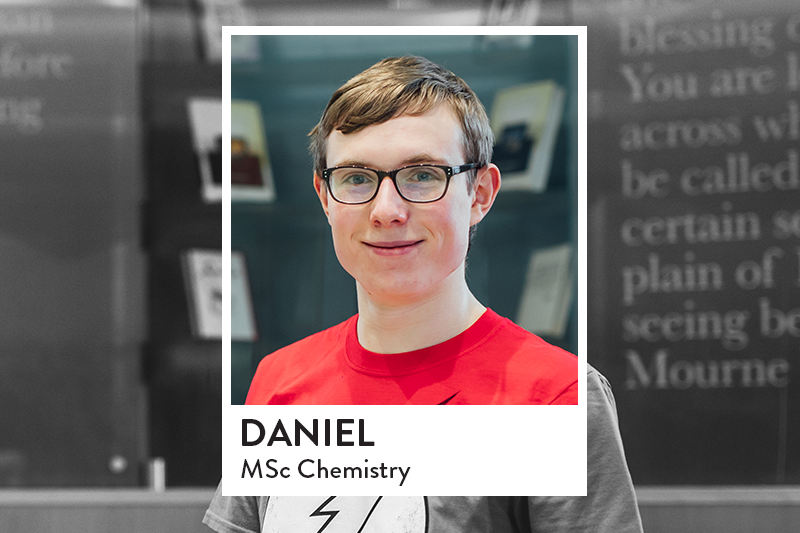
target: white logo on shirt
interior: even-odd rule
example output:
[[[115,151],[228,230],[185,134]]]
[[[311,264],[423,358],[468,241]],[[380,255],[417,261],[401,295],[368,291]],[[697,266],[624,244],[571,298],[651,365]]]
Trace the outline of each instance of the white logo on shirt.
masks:
[[[269,497],[262,533],[426,533],[427,513],[425,497]]]

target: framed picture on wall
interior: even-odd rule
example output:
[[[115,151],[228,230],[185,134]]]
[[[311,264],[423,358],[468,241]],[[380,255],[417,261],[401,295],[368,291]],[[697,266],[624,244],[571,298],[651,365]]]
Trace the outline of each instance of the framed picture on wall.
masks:
[[[500,90],[495,96],[491,109],[491,123],[496,139],[492,161],[499,167],[503,175],[502,192],[524,190],[534,192],[543,192],[547,187],[553,152],[564,106],[565,92],[552,79],[522,84]]]
[[[263,201],[268,202],[275,199],[275,191],[261,110],[257,102],[242,100],[231,100],[231,201]]]
[[[258,338],[248,277],[244,253],[237,251],[231,251],[231,341],[253,342]]]
[[[573,248],[571,244],[565,243],[559,245],[535,250],[530,256],[524,287],[520,300],[516,323],[534,334],[563,338],[566,331],[569,311],[572,302],[574,279],[572,264]]]
[[[200,175],[203,199],[207,202],[219,202],[222,198],[222,104],[221,99],[213,98],[192,97],[187,102],[193,145]]]
[[[218,340],[222,338],[222,289],[221,264],[222,258],[220,250],[191,249],[184,252],[181,257],[190,315],[191,328],[194,336],[201,339]]]

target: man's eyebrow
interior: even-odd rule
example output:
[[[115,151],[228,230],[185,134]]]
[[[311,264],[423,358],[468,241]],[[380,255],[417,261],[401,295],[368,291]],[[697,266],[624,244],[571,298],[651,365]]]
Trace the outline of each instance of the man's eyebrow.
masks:
[[[443,159],[424,153],[421,154],[417,154],[403,160],[400,166],[401,167],[418,164],[423,164],[427,163],[432,164],[447,164]],[[371,168],[375,168],[373,164],[367,163],[361,160],[353,159],[346,159],[336,164],[336,166],[354,166]],[[377,169],[380,170],[394,170],[392,169]]]
[[[359,160],[347,159],[336,163],[335,167],[347,166],[351,166],[366,167],[371,168],[369,164]]]
[[[419,154],[409,158],[403,161],[403,165],[410,165],[426,163],[437,164],[444,164],[444,160],[438,157],[423,153],[424,154]]]

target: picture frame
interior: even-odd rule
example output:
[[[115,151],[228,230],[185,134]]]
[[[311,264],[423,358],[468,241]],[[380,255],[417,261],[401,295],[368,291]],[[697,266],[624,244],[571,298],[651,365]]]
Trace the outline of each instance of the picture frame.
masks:
[[[231,201],[255,201],[270,202],[275,200],[275,190],[267,143],[261,109],[259,103],[252,101],[231,99]]]
[[[197,161],[201,184],[201,191],[203,200],[208,203],[220,202],[222,198],[222,102],[220,98],[190,97],[187,102],[187,107],[192,136],[192,142]]]
[[[188,300],[192,333],[195,338],[206,340],[220,340],[222,336],[222,318],[223,314],[222,305],[222,254],[220,250],[190,249],[182,253],[181,260],[184,276],[184,282]]]
[[[241,251],[231,251],[231,341],[253,342],[258,340],[258,336],[250,287],[245,256]]]

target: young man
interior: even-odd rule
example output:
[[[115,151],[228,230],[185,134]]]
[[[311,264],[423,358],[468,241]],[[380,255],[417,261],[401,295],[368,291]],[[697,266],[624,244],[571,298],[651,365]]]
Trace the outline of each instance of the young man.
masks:
[[[334,245],[339,262],[356,280],[359,315],[265,357],[254,376],[246,403],[252,404],[577,404],[577,358],[548,344],[481,305],[465,283],[465,259],[474,228],[489,211],[500,187],[500,171],[490,162],[493,138],[486,113],[475,95],[460,78],[421,57],[385,59],[349,81],[333,95],[317,127],[311,133],[315,170],[313,183],[332,229]],[[591,368],[587,377],[589,429],[589,498],[469,498],[465,497],[371,498],[226,498],[216,494],[204,521],[220,532],[321,532],[330,525],[331,531],[414,532],[640,531],[638,513],[616,426],[613,399],[603,378]],[[327,521],[335,509],[338,523]]]

